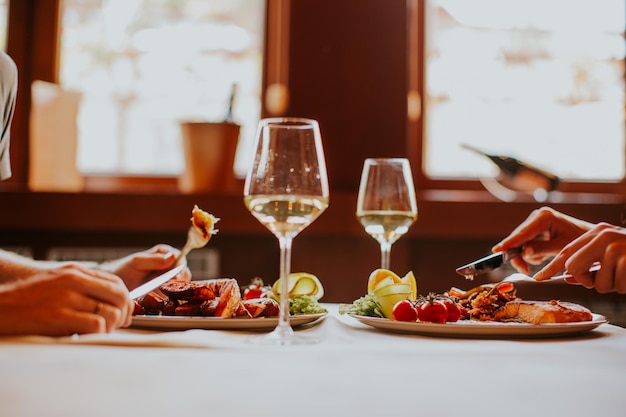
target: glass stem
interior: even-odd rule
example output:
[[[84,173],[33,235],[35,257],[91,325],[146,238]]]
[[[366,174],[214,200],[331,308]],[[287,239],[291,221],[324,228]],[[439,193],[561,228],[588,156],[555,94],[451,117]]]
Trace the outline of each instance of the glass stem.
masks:
[[[280,298],[280,315],[277,330],[279,332],[281,339],[284,337],[288,337],[293,334],[293,330],[290,325],[289,321],[290,317],[289,312],[289,281],[291,257],[292,237],[279,237],[280,253],[280,277],[281,281]]]
[[[390,261],[391,243],[387,242],[382,242],[381,244],[380,242],[381,256],[381,269],[390,269]]]

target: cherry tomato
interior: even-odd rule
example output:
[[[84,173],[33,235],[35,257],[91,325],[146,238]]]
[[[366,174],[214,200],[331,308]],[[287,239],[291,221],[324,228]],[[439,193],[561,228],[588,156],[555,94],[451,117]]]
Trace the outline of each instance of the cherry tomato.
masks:
[[[392,316],[394,320],[400,321],[404,321],[413,322],[417,321],[417,312],[413,304],[410,300],[406,299],[398,302],[394,305],[392,312]]]
[[[447,309],[447,315],[446,322],[455,322],[459,320],[462,314],[461,310],[457,304],[450,300],[443,300],[443,302]]]
[[[458,305],[461,315],[460,319],[468,319],[471,317],[467,308],[461,305]]]
[[[253,285],[250,286],[244,289],[243,298],[245,300],[247,300],[259,298],[267,298],[267,294],[261,287]]]
[[[428,300],[423,302],[419,305],[417,309],[418,317],[420,321],[438,323],[445,323],[448,315],[447,309],[443,302],[439,300]]]

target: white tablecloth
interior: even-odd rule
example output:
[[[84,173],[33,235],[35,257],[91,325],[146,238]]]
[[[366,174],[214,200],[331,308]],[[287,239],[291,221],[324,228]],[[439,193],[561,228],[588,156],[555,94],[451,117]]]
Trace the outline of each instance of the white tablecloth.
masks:
[[[331,306],[331,314],[315,326],[298,331],[319,337],[322,341],[316,345],[273,347],[254,345],[245,340],[254,332],[199,330],[165,332],[126,330],[111,334],[74,339],[21,338],[0,340],[0,415],[10,417],[57,416],[61,417],[162,416],[363,416],[547,416],[626,417],[626,329],[606,324],[582,337],[533,340],[486,340],[445,338],[387,333],[366,326],[349,317],[336,315],[336,306]]]

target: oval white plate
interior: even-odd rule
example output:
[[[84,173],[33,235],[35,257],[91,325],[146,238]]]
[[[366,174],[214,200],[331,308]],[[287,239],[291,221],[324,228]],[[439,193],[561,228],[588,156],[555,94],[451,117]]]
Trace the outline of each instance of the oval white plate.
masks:
[[[379,318],[354,315],[349,316],[365,324],[383,330],[394,332],[434,336],[457,337],[471,337],[475,338],[488,337],[509,337],[526,338],[557,337],[577,335],[593,330],[600,325],[609,322],[605,316],[594,314],[592,321],[565,323],[551,323],[538,325],[526,323],[502,322],[486,322],[465,320],[452,323],[405,322]]]
[[[219,330],[272,330],[278,325],[278,317],[264,318],[238,318],[226,319],[218,317],[176,316],[161,316],[139,315],[133,316],[131,327],[140,328],[178,330],[198,329]],[[296,327],[312,323],[326,316],[327,313],[318,314],[296,315],[290,317],[290,323],[292,327]]]

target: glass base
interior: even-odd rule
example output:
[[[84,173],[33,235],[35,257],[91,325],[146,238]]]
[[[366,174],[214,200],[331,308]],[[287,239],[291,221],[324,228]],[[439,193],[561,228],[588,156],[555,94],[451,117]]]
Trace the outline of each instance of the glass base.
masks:
[[[276,345],[280,346],[295,345],[302,345],[319,343],[319,339],[307,335],[295,334],[292,328],[289,326],[284,327],[278,326],[270,333],[259,336],[252,336],[247,338],[247,341],[251,343],[266,345]]]

